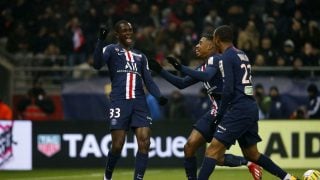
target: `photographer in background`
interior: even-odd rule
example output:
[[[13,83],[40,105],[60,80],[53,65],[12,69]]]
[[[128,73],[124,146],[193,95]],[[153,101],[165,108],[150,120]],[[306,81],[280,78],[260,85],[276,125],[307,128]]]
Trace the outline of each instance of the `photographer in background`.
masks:
[[[48,120],[48,116],[52,113],[54,112],[55,108],[53,101],[48,97],[47,98],[45,90],[42,87],[42,83],[38,80],[40,79],[35,79],[33,83],[33,84],[32,88],[28,91],[27,96],[20,101],[17,106],[17,109],[19,113],[19,118],[30,120],[36,120],[34,121],[41,120]]]

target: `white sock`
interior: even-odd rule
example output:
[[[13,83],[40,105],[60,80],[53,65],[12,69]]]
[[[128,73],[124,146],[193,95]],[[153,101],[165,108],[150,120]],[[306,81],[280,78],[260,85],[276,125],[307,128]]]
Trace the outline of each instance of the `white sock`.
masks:
[[[248,161],[247,165],[245,166],[249,166],[253,163],[249,161]]]
[[[283,180],[290,180],[291,176],[290,174],[287,174],[284,178]]]

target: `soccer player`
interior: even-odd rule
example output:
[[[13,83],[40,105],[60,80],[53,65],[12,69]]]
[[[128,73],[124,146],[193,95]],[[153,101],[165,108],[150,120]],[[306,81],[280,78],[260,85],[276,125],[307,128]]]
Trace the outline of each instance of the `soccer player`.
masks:
[[[222,59],[219,63],[220,71],[224,79],[221,102],[216,119],[219,124],[214,133],[214,137],[206,151],[202,166],[198,175],[198,180],[207,180],[215,168],[216,164],[217,164],[225,159],[224,152],[237,140],[241,148],[245,158],[259,165],[272,174],[284,180],[293,180],[297,177],[292,176],[283,170],[267,157],[259,152],[257,148],[257,144],[261,139],[258,134],[258,109],[257,104],[253,96],[253,91],[251,79],[251,66],[248,58],[244,52],[235,48],[232,43],[233,41],[233,30],[228,26],[224,25],[217,28],[214,32],[214,43],[218,51],[222,53]]]
[[[157,62],[150,60],[149,64],[151,69],[160,74],[165,79],[178,88],[183,89],[198,82],[202,82],[207,91],[209,97],[212,103],[212,109],[206,113],[196,122],[184,148],[184,156],[185,154],[184,164],[186,175],[189,180],[197,180],[197,163],[195,154],[198,149],[207,142],[211,142],[215,127],[212,127],[214,118],[217,112],[218,106],[218,100],[219,100],[222,88],[222,79],[221,74],[219,71],[219,65],[220,55],[216,54],[212,39],[213,35],[213,31],[209,31],[204,33],[195,48],[195,52],[198,57],[205,60],[196,70],[191,69],[178,63],[179,62],[172,57],[167,57],[168,61],[173,64],[175,68],[186,74],[191,74],[196,77],[186,76],[181,78],[170,73],[162,68]],[[234,167],[243,165],[247,165],[254,179],[255,180],[260,180],[262,175],[262,169],[257,165],[248,161],[242,157],[236,156],[229,154],[225,154],[225,161],[218,165]]]
[[[133,27],[128,21],[120,20],[114,25],[115,35],[118,41],[118,44],[110,44],[106,46],[103,40],[105,39],[109,29],[103,28],[100,29],[100,33],[94,53],[94,61],[93,65],[95,69],[99,69],[105,64],[107,65],[110,73],[110,77],[112,84],[112,90],[110,96],[110,128],[112,140],[112,147],[108,154],[107,162],[104,176],[104,180],[111,179],[113,171],[119,158],[125,141],[126,133],[130,128],[134,131],[138,144],[138,151],[136,155],[134,179],[143,179],[147,165],[150,142],[150,127],[152,119],[151,119],[144,93],[143,84],[144,83],[147,89],[158,101],[160,105],[166,104],[167,99],[161,95],[159,89],[152,79],[148,66],[148,62],[146,56],[142,53],[132,48],[133,40]]]

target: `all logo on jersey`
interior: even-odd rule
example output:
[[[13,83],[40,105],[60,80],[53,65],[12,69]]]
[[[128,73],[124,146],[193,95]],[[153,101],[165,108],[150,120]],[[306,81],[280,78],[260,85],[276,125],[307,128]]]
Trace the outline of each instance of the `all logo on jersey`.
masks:
[[[127,61],[125,68],[126,70],[137,71],[137,64],[134,62]]]
[[[40,152],[48,157],[50,157],[57,153],[61,150],[61,139],[60,135],[54,134],[39,134],[37,137],[37,148],[39,152]]]

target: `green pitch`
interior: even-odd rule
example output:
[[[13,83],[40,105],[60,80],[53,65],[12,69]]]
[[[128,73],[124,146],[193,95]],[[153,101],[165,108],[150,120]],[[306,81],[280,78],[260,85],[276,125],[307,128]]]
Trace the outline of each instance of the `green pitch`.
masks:
[[[0,179],[3,180],[103,180],[102,176],[104,169],[37,169],[32,171],[0,171]],[[151,169],[151,168],[147,170],[144,180],[185,180],[184,169]],[[252,180],[251,175],[246,169],[217,169],[210,179],[219,180]],[[127,169],[117,169],[114,173],[113,180],[128,180],[132,179],[133,174],[133,170]],[[289,169],[288,172],[297,176],[301,177],[306,170],[307,169]],[[263,180],[275,180],[277,179],[265,171],[263,173]]]

